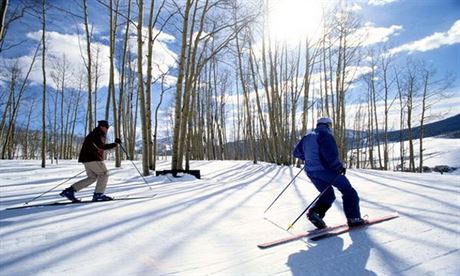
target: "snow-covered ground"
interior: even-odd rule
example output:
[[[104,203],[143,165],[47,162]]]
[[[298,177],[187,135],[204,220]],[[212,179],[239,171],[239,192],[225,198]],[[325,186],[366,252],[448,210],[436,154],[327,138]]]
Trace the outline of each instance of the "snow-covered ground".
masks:
[[[433,137],[423,139],[424,157],[423,160],[423,166],[427,166],[432,168],[439,165],[446,165],[455,168],[459,168],[454,174],[460,174],[460,140],[458,139],[453,139]],[[400,142],[388,143],[390,163],[390,168],[395,169],[400,163]],[[415,156],[415,163],[416,167],[419,167],[420,152],[419,148],[420,144],[418,139],[413,140]],[[409,142],[405,140],[406,162],[405,167],[408,167],[408,156]],[[378,153],[377,147],[374,147],[374,153],[376,157]],[[381,150],[383,150],[383,144],[381,144]]]
[[[149,199],[4,210],[8,207],[18,206],[82,171],[83,166],[75,161],[63,161],[42,170],[39,161],[11,161],[1,160],[0,166],[0,275],[276,275],[460,275],[460,175],[420,174],[363,170],[348,170],[347,175],[361,196],[362,213],[374,217],[398,211],[400,218],[317,242],[297,241],[264,250],[258,249],[257,244],[291,235],[284,230],[318,194],[302,172],[273,207],[264,215],[264,210],[282,189],[299,172],[297,168],[262,163],[255,165],[248,161],[192,161],[192,169],[201,169],[202,179],[198,180],[190,176],[175,178],[170,176],[146,177],[151,189],[142,180],[130,161],[122,161],[122,168],[113,168],[113,162],[107,162],[110,172],[107,194],[114,196],[159,194],[154,198]],[[326,222],[332,224],[344,222],[340,195],[327,215]],[[58,193],[74,179],[29,204],[60,200]],[[297,233],[313,227],[303,218],[295,226],[292,232]],[[89,199],[95,186],[91,186],[76,195]],[[160,161],[160,169],[169,169],[170,161]]]
[[[425,166],[434,167],[438,165],[447,165],[456,168],[460,168],[460,139],[451,139],[445,138],[431,137],[423,139],[424,156],[423,165]],[[419,140],[414,140],[414,145],[416,153],[416,167],[419,163]],[[393,152],[393,155],[396,156],[396,159],[399,159],[400,144],[396,143],[392,144],[393,150],[398,152],[397,153]],[[408,149],[408,143],[406,140],[406,149]]]

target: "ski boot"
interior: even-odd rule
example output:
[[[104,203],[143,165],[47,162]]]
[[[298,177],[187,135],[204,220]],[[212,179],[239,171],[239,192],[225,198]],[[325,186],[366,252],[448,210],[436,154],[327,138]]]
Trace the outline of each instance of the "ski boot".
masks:
[[[93,202],[98,201],[108,201],[113,200],[113,198],[102,193],[94,193],[92,200]]]
[[[80,200],[79,199],[75,197],[75,190],[71,185],[70,187],[65,189],[59,194],[60,196],[65,197],[73,202],[80,202]]]
[[[367,224],[368,222],[369,221],[362,218],[348,218],[347,221],[348,226],[351,227],[355,227]]]
[[[315,212],[310,209],[307,213],[307,217],[310,222],[316,227],[319,229],[322,229],[327,227],[327,226],[319,214]]]

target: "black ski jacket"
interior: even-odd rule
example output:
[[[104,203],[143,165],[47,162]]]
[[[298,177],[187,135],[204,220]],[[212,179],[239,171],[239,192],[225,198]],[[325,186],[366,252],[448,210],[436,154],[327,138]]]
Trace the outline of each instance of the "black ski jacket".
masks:
[[[103,161],[105,158],[104,154],[104,150],[108,150],[116,147],[118,145],[115,143],[106,144],[106,135],[101,128],[97,127],[86,136],[81,149],[79,156],[78,162],[84,163],[88,162],[97,161]]]

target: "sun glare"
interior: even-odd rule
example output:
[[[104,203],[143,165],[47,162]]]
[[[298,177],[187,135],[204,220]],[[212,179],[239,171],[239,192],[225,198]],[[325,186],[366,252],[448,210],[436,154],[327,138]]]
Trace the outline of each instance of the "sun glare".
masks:
[[[272,39],[279,41],[283,41],[290,44],[296,44],[300,41],[305,41],[306,37],[310,38],[310,39],[318,35],[321,31],[323,11],[321,5],[321,1],[317,0],[269,0],[268,22]]]

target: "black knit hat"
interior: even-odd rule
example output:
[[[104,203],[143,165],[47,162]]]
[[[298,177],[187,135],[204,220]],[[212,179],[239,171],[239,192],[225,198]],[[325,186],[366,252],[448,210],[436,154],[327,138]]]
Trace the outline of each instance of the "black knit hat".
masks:
[[[98,120],[98,127],[103,126],[107,128],[109,128],[109,124],[108,121],[104,120],[100,120],[99,122]]]

